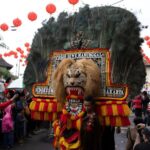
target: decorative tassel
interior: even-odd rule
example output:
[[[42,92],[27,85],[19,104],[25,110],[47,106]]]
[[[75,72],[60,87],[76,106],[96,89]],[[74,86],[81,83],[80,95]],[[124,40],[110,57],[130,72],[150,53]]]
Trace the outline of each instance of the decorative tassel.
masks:
[[[102,116],[107,116],[107,112],[106,105],[102,105],[100,109],[102,110],[100,112]]]
[[[131,110],[127,104],[126,105],[124,104],[123,106],[124,116],[129,116],[131,114]]]
[[[118,116],[118,112],[117,105],[114,105],[113,103],[112,107],[113,113],[112,112],[113,116]]]

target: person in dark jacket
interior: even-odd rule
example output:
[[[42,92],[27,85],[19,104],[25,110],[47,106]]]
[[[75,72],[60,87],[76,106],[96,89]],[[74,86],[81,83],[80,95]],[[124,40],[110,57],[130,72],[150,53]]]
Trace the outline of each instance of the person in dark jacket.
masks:
[[[21,101],[22,93],[20,91],[16,91],[16,94],[17,92],[19,96],[18,97],[15,101],[14,117],[15,125],[15,140],[20,144],[21,144],[25,141],[23,141],[24,135],[24,124],[25,120],[24,111],[24,106],[22,100]]]
[[[142,94],[142,110],[144,117],[146,116],[147,112],[147,108],[148,104],[150,101],[150,100],[146,91],[143,91]]]
[[[87,96],[84,101],[84,105],[86,112],[83,118],[81,129],[80,137],[81,141],[81,150],[102,150],[101,141],[102,128],[99,121],[98,117],[95,112],[95,103],[93,97],[89,96]]]

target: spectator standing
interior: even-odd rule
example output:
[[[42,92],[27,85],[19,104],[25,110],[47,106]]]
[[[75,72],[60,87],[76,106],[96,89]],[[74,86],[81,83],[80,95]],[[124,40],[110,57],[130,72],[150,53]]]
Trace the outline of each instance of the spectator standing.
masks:
[[[3,118],[3,110],[8,106],[11,104],[12,104],[12,103],[17,96],[18,95],[14,95],[12,98],[8,99],[5,100],[7,101],[0,103],[0,109],[2,113],[1,114],[1,118]],[[0,139],[2,142],[3,136],[3,135],[1,131],[0,132]],[[7,89],[7,92],[5,90],[5,94],[9,91]],[[0,124],[0,129],[2,129],[1,125]],[[2,124],[1,121],[0,123]],[[5,96],[6,96],[7,95],[5,95]],[[1,143],[1,144],[2,144],[3,143]]]
[[[142,99],[141,95],[139,95],[135,97],[132,101],[132,106],[136,117],[142,117]]]
[[[7,106],[4,110],[4,115],[2,119],[2,129],[4,141],[4,144],[5,148],[11,148],[13,146],[14,142],[14,132],[13,134],[14,126],[12,114],[12,105]]]
[[[1,78],[0,80],[0,102],[3,101],[4,97],[4,91],[5,89],[4,82]]]
[[[4,92],[5,93],[5,97],[6,99],[5,102],[0,103],[0,109],[3,109],[9,105],[18,97],[18,94],[13,95],[8,98],[7,98],[8,95],[10,95],[10,91],[9,90],[6,90]],[[13,92],[12,93],[13,93]],[[9,94],[8,93],[9,93]],[[8,95],[7,94],[8,94]]]
[[[15,92],[19,94],[19,96],[16,100],[15,103],[15,113],[14,117],[15,123],[15,135],[16,133],[15,137],[18,143],[21,144],[25,141],[23,140],[24,136],[24,121],[25,123],[24,109],[23,102],[22,102],[20,97],[22,96],[20,92],[16,91],[18,92]]]
[[[143,91],[141,95],[142,95],[142,110],[144,117],[146,116],[148,103],[150,102],[150,100],[146,91]]]
[[[27,120],[26,129],[27,133],[26,131],[26,136],[29,137],[33,134],[34,134],[33,130],[35,129],[35,119],[34,121],[31,117],[29,106],[32,100],[32,98],[29,92],[26,92],[25,97],[26,102],[25,107],[25,116]]]
[[[145,122],[149,127],[150,125],[150,101],[147,106],[147,112],[145,118]]]

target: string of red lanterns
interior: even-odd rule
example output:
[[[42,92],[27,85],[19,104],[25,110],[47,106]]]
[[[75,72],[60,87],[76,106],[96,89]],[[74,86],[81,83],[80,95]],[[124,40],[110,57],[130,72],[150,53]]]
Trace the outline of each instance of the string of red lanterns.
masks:
[[[12,56],[16,59],[20,58],[19,61],[23,67],[27,65],[27,61],[26,58],[28,57],[29,53],[28,53],[25,55],[23,50],[19,47],[18,48],[17,46],[16,51],[10,50],[12,51],[6,52],[2,55],[3,54],[0,54],[0,58],[7,57],[11,57]],[[29,46],[31,45],[27,42],[23,45],[28,49],[27,52],[29,52],[30,48]],[[20,56],[21,57],[18,56],[19,54]]]
[[[4,57],[6,57],[14,55],[14,58],[18,58],[18,53],[17,53],[18,51],[20,53],[20,57],[23,58],[28,58],[26,57],[28,56],[24,55],[24,51],[19,47],[16,48],[17,52],[11,51],[8,53],[4,53]],[[56,6],[53,4],[51,3],[47,5],[46,8],[47,13],[51,14],[55,13],[56,9]],[[29,12],[27,16],[27,18],[31,21],[35,21],[37,18],[37,14],[34,12]],[[21,26],[22,22],[19,18],[15,18],[13,21],[13,25],[16,27],[17,27]],[[4,23],[0,25],[0,29],[4,31],[7,31],[9,27],[8,26],[6,23]],[[69,3],[73,5],[77,4],[80,1],[78,0],[68,0]],[[30,50],[30,45],[27,41],[24,45],[26,48],[27,52],[31,51]],[[27,61],[25,60],[24,64],[22,64],[22,66],[26,66],[24,65],[27,64]],[[23,60],[21,59],[18,61],[23,62]],[[0,54],[0,58],[2,58],[2,54]]]
[[[53,14],[56,10],[56,6],[55,5],[51,3],[52,4],[48,4],[46,7],[46,11],[50,14]],[[37,18],[37,14],[36,13],[32,11],[33,12],[29,12],[27,16],[27,18],[31,21],[35,21]],[[13,20],[13,24],[16,28],[17,27],[21,26],[22,22],[21,19],[17,18],[16,18],[14,19]],[[4,23],[0,25],[0,29],[3,31],[7,31],[9,28],[9,26],[5,23]]]
[[[56,6],[54,4],[50,3],[51,4],[46,5],[46,9],[47,13],[52,14],[56,11]],[[29,12],[27,16],[27,18],[31,21],[35,21],[37,18],[37,14],[34,12]],[[17,18],[16,17],[13,21],[13,25],[16,27],[22,26],[21,25],[22,23],[21,19]],[[9,26],[5,23],[4,23],[0,25],[0,29],[3,31],[7,31],[9,28]],[[75,5],[80,1],[78,0],[68,0],[69,3],[73,5]]]

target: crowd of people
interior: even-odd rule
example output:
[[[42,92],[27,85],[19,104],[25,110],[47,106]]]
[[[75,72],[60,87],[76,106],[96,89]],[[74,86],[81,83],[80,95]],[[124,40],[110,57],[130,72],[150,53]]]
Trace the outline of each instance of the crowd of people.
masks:
[[[12,89],[8,89],[7,87],[11,81],[9,78],[4,84],[5,85],[0,85],[3,89],[4,92],[0,91],[0,97],[1,101],[0,106],[0,146],[3,146],[4,149],[9,149],[13,147],[15,143],[23,144],[25,138],[31,138],[35,132],[37,125],[37,121],[31,119],[31,116],[29,108],[30,103],[32,99],[30,94],[24,89],[16,90]],[[150,122],[150,100],[148,95],[146,91],[144,91],[134,98],[131,102],[131,108],[134,114],[134,121],[133,119],[134,126],[128,128],[127,133],[127,137],[126,150],[150,150],[150,128],[149,130]],[[83,123],[81,129],[81,147],[86,144],[86,149],[91,149],[88,144],[93,138],[97,139],[97,135],[100,135],[98,131],[99,127],[98,120],[94,111],[94,105],[91,100],[93,98],[88,98],[84,100],[84,105],[86,112],[83,118]],[[99,147],[103,146],[103,143],[96,142],[100,144],[98,145],[93,143],[92,148],[94,149],[93,144],[95,147],[95,149],[99,149]],[[103,139],[105,137],[100,137]]]
[[[135,117],[140,117],[144,119],[145,123],[145,124],[150,125],[150,100],[148,95],[146,91],[144,91],[142,92],[132,100],[131,107],[131,108],[133,111],[135,115]]]
[[[0,114],[0,143],[4,150],[5,149],[9,149],[13,147],[15,143],[23,144],[25,138],[31,138],[33,134],[35,134],[36,127],[37,125],[37,121],[31,119],[31,115],[30,113],[29,106],[31,101],[31,97],[29,93],[24,89],[17,89],[19,90],[13,89],[8,89],[7,87],[10,81],[10,79],[4,83],[3,92],[1,92]]]
[[[134,126],[133,127],[129,127],[127,131],[127,137],[126,150],[149,150],[150,148],[150,128],[149,130],[150,122],[150,100],[148,95],[146,91],[143,91],[138,95],[131,101],[131,105],[130,106],[134,114],[134,117],[133,122]]]

